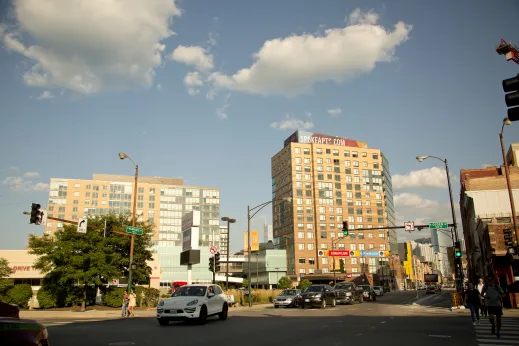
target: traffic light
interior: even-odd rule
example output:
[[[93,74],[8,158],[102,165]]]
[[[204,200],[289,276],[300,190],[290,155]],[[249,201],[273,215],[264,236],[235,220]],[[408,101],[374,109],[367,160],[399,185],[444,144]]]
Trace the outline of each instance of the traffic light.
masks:
[[[218,252],[214,255],[215,267],[215,272],[219,272],[220,270],[220,253]]]
[[[348,224],[348,222],[347,221],[343,221],[343,236],[345,237],[349,235]]]
[[[105,224],[104,235],[106,237],[110,236],[111,233],[113,229],[113,224],[115,223],[111,220],[105,220]]]
[[[519,121],[519,73],[517,76],[507,79],[503,80],[502,83],[503,89],[506,94],[505,99],[506,105],[508,106],[507,117],[510,121]]]
[[[455,257],[457,258],[461,258],[461,247],[460,242],[455,242]]]
[[[41,209],[41,205],[40,204],[32,203],[30,219],[30,224],[42,225],[41,224],[43,216],[43,213]]]
[[[209,260],[209,271],[211,272],[215,272],[214,259],[215,258],[211,256]]]
[[[504,241],[505,245],[508,247],[513,247],[513,230],[511,229],[505,229],[504,231],[503,229]]]

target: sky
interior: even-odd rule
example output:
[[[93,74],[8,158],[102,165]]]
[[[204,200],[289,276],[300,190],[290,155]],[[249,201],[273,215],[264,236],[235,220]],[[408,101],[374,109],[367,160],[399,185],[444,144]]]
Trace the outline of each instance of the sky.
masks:
[[[21,212],[29,210],[31,202],[47,203],[49,178],[91,179],[94,173],[133,175],[131,163],[119,161],[118,154],[122,150],[138,162],[141,176],[182,177],[187,185],[221,188],[221,215],[238,219],[231,229],[231,251],[240,250],[247,225],[246,210],[271,199],[271,157],[282,148],[284,140],[298,129],[368,142],[369,147],[381,149],[390,162],[398,223],[413,219],[417,224],[451,220],[444,164],[432,158],[418,164],[416,155],[432,155],[449,160],[455,203],[459,201],[459,171],[463,168],[478,168],[502,163],[498,134],[506,111],[501,81],[516,75],[519,67],[494,51],[501,38],[519,42],[517,29],[518,1],[510,0],[495,2],[479,0],[439,1],[395,0],[391,1],[343,0],[312,1],[170,0],[17,0],[0,2],[0,118],[0,187],[1,249],[24,249],[29,233],[42,234]],[[505,128],[505,143],[519,142],[519,122]],[[252,221],[252,227],[261,230],[266,216],[271,221],[271,208],[264,208]],[[428,230],[409,234],[399,230],[399,240],[429,236]]]

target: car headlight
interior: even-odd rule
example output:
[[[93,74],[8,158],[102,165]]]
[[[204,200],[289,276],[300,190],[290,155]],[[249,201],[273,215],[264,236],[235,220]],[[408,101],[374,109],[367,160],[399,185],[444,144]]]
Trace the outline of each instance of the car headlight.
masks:
[[[163,300],[159,302],[158,306],[163,306],[164,305],[164,301]]]
[[[350,292],[346,292],[346,296],[350,296],[353,294]]]
[[[322,294],[317,294],[316,293],[315,298],[321,298],[322,296]]]
[[[188,306],[192,306],[197,304],[198,302],[198,300],[194,300],[186,304]]]

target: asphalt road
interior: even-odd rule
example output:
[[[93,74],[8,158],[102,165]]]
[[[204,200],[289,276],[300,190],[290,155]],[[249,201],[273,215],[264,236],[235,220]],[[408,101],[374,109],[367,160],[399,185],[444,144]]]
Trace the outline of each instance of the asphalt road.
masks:
[[[227,321],[220,321],[215,317],[203,326],[185,323],[173,323],[164,327],[159,326],[154,316],[98,321],[69,321],[61,319],[62,325],[56,325],[55,318],[52,322],[43,318],[39,321],[47,325],[52,346],[77,345],[81,346],[122,345],[152,345],[179,344],[183,346],[206,345],[227,345],[239,343],[249,346],[280,345],[306,345],[347,346],[352,343],[391,346],[431,346],[478,345],[470,318],[467,314],[453,313],[442,307],[427,307],[408,305],[410,300],[416,296],[416,292],[393,292],[381,297],[374,302],[323,309],[275,309],[269,306],[235,309],[231,310]]]

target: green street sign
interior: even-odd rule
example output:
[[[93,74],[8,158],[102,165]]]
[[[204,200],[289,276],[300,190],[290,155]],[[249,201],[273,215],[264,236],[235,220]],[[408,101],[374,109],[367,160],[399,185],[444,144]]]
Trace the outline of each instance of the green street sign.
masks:
[[[448,227],[448,223],[446,222],[431,222],[433,223],[429,223],[429,228],[432,229],[447,229]]]
[[[130,226],[127,226],[126,229],[126,233],[128,233],[138,235],[142,235],[143,233],[142,228]]]

